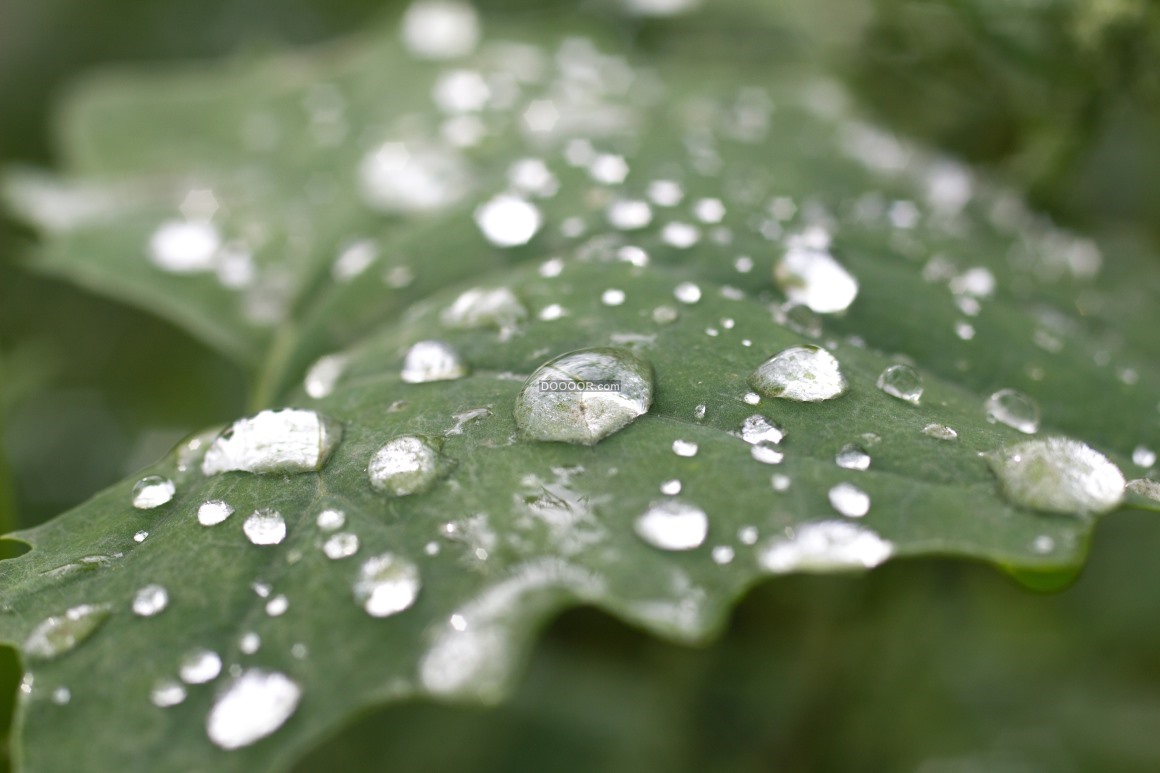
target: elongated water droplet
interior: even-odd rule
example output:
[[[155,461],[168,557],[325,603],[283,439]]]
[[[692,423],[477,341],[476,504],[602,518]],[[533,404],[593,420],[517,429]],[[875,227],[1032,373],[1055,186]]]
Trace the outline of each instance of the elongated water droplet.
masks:
[[[653,380],[652,367],[646,360],[627,350],[615,348],[591,348],[564,354],[539,367],[530,377],[517,397],[514,412],[521,435],[526,439],[563,442],[592,445],[621,429],[648,411],[652,400]]]
[[[234,508],[227,503],[221,500],[210,500],[201,504],[198,509],[197,516],[199,523],[203,526],[212,526],[222,523],[234,513]]]
[[[673,440],[672,449],[677,456],[689,458],[696,456],[699,447],[697,443],[681,439]]]
[[[922,432],[926,435],[941,440],[953,440],[957,439],[958,435],[957,431],[950,427],[942,424],[931,423],[924,426]]]
[[[681,551],[695,549],[704,543],[708,532],[708,518],[704,511],[693,505],[673,499],[652,503],[646,512],[637,518],[634,525],[636,533],[647,543],[662,550]]]
[[[803,305],[820,314],[830,314],[844,311],[853,303],[858,293],[858,283],[848,271],[825,250],[802,246],[791,246],[774,268],[774,278],[790,302]]]
[[[867,452],[859,446],[851,444],[843,447],[835,457],[835,463],[840,467],[846,469],[863,471],[869,469],[872,460]]]
[[[765,464],[779,464],[784,458],[784,454],[769,443],[765,442],[761,442],[750,446],[751,455],[755,460]]]
[[[790,536],[773,539],[762,548],[759,554],[759,561],[764,568],[775,573],[787,573],[797,571],[822,572],[874,567],[886,560],[893,552],[894,546],[870,530],[855,524],[839,521],[823,521],[794,527]]]
[[[187,653],[181,658],[178,668],[178,673],[182,681],[188,684],[202,684],[213,680],[220,674],[222,666],[221,658],[217,653],[211,650],[198,648]]]
[[[372,456],[367,468],[369,481],[373,488],[395,497],[424,493],[434,487],[435,483],[450,469],[451,462],[441,455],[433,440],[413,435],[406,435],[394,439],[383,446]]]
[[[339,423],[314,411],[295,409],[264,410],[254,416],[238,420],[215,439],[203,458],[202,469],[204,474],[211,475],[232,471],[241,471],[253,473],[296,473],[317,471],[323,467],[341,439],[342,429]]]
[[[156,508],[171,501],[175,495],[176,489],[174,482],[160,475],[150,475],[139,480],[133,487],[131,502],[134,508],[143,510]]]
[[[763,416],[755,414],[744,419],[740,431],[740,436],[746,442],[751,444],[766,443],[779,444],[785,435],[785,429]]]
[[[414,603],[421,586],[418,568],[413,562],[391,553],[384,553],[367,560],[360,568],[358,577],[353,587],[353,593],[357,602],[373,617],[387,617],[406,610]]]
[[[467,375],[470,370],[456,349],[446,342],[434,340],[417,342],[407,351],[401,373],[401,380],[407,383],[423,383],[439,381],[456,380]]]
[[[1121,502],[1125,487],[1125,480],[1119,468],[1105,456],[1079,441],[1059,437],[1029,441],[985,454],[985,458],[1000,481],[1007,497],[1016,504],[1033,509],[1067,514],[1102,513],[1113,509]]]
[[[178,705],[186,699],[187,695],[185,687],[179,682],[173,679],[163,678],[155,683],[150,693],[150,700],[156,707],[166,708]]]
[[[220,748],[231,750],[247,746],[277,731],[295,712],[301,696],[301,689],[297,683],[282,673],[253,668],[244,672],[218,696],[207,718],[206,728],[209,739]]]
[[[316,519],[316,524],[320,530],[327,531],[333,531],[343,527],[346,521],[345,513],[340,510],[329,508],[320,512]]]
[[[152,617],[164,611],[168,605],[169,597],[167,590],[159,584],[153,584],[142,587],[135,593],[132,603],[132,609],[135,614],[144,617]]]
[[[66,610],[63,614],[48,617],[35,627],[24,642],[23,651],[28,658],[45,660],[55,658],[72,650],[92,635],[107,618],[110,612],[110,606],[101,604],[82,604]]]
[[[332,560],[336,560],[353,556],[358,552],[359,546],[359,539],[357,535],[349,532],[341,532],[334,535],[327,539],[323,546],[323,551],[326,556]]]
[[[252,544],[261,546],[278,544],[282,542],[287,532],[286,524],[280,512],[272,508],[261,508],[253,512],[243,523],[243,532]]]
[[[496,328],[502,332],[514,330],[518,324],[528,317],[528,312],[526,308],[510,289],[502,287],[493,289],[474,288],[461,294],[451,306],[444,310],[441,316],[441,322],[449,328],[466,329]]]
[[[854,485],[847,483],[840,483],[829,489],[828,496],[831,506],[842,515],[853,518],[859,518],[864,516],[869,512],[871,501],[867,493]]]
[[[349,356],[342,354],[331,354],[319,358],[308,370],[304,380],[304,389],[307,395],[315,399],[322,399],[333,393],[334,389],[346,368],[349,362]]]
[[[878,388],[888,395],[916,405],[919,404],[923,391],[923,384],[921,376],[913,367],[905,364],[894,364],[886,368],[880,375],[877,381]]]
[[[1002,389],[991,395],[984,405],[987,419],[992,422],[997,421],[1026,434],[1033,434],[1038,430],[1040,419],[1039,407],[1032,398],[1013,389]]]
[[[810,402],[829,400],[843,395],[848,387],[837,360],[828,352],[816,346],[802,345],[784,350],[760,365],[749,378],[749,384],[763,396]]]

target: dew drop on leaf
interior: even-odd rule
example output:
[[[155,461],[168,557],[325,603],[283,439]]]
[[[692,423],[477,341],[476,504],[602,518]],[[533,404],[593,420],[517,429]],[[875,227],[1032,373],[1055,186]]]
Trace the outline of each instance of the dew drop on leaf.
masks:
[[[355,555],[359,548],[359,539],[356,534],[348,532],[340,532],[327,539],[322,548],[325,555],[332,560],[342,559]]]
[[[494,328],[504,333],[509,333],[528,316],[528,311],[511,290],[505,287],[491,289],[475,288],[465,291],[441,314],[441,322],[448,327],[455,329],[471,329]]]
[[[109,605],[99,604],[81,604],[68,609],[62,614],[48,617],[34,628],[23,644],[23,651],[28,658],[45,660],[58,657],[72,650],[92,635],[108,617],[110,610]]]
[[[753,459],[764,464],[778,464],[782,462],[784,458],[784,454],[768,442],[761,442],[750,446],[750,452]]]
[[[983,405],[988,421],[1001,423],[1026,434],[1034,434],[1038,429],[1040,421],[1040,413],[1038,405],[1032,398],[1016,390],[1007,388],[993,393]]]
[[[779,444],[785,436],[785,430],[779,425],[759,414],[754,414],[743,420],[740,431],[741,438],[746,442],[751,444],[766,443]]]
[[[681,439],[673,440],[672,447],[673,453],[680,457],[692,458],[698,453],[698,444],[694,442]]]
[[[503,248],[517,247],[527,244],[539,230],[542,224],[542,215],[538,207],[525,199],[509,194],[501,194],[479,206],[474,215],[476,224],[486,240],[495,246]]]
[[[786,296],[790,303],[802,305],[819,314],[830,314],[844,311],[853,303],[858,293],[858,284],[854,277],[824,248],[813,245],[795,245],[790,247],[774,269],[775,280]]]
[[[836,511],[842,515],[853,518],[859,518],[864,516],[869,512],[871,501],[867,493],[854,485],[847,483],[839,483],[831,488],[827,494],[831,505]]]
[[[204,684],[217,678],[222,668],[222,662],[220,657],[215,651],[200,648],[189,651],[181,659],[178,666],[178,673],[182,681],[188,684]]]
[[[150,692],[150,701],[159,708],[167,708],[181,704],[188,697],[185,687],[175,679],[164,678],[157,681],[153,686]]]
[[[132,609],[135,614],[142,617],[152,617],[165,610],[169,602],[169,595],[166,589],[158,584],[151,584],[143,587],[135,593],[132,603]]]
[[[877,381],[878,388],[888,395],[918,405],[923,392],[923,384],[921,376],[913,367],[905,364],[895,364],[887,367],[880,375]]]
[[[295,712],[301,696],[301,689],[297,683],[282,673],[253,668],[244,672],[227,687],[217,698],[207,718],[206,729],[209,739],[220,748],[231,750],[247,746],[277,731]]]
[[[243,523],[243,531],[248,540],[255,545],[263,546],[280,544],[285,538],[287,531],[285,520],[278,510],[271,508],[261,508],[254,511]]]
[[[924,426],[922,430],[923,434],[936,439],[948,441],[957,439],[958,435],[957,431],[946,425],[931,423]]]
[[[708,518],[703,510],[693,505],[677,500],[665,500],[652,503],[646,511],[635,520],[634,529],[638,536],[648,544],[663,550],[680,551],[695,549],[704,543],[708,532]]]
[[[252,417],[240,419],[220,434],[209,447],[202,461],[202,470],[207,476],[232,471],[256,473],[296,473],[317,471],[323,467],[341,439],[342,429],[339,423],[314,411],[297,409],[264,410]]]
[[[164,271],[176,274],[185,274],[211,271],[215,268],[221,243],[221,237],[216,227],[209,222],[201,221],[169,221],[160,225],[151,237],[148,246],[149,258],[153,264]]]
[[[209,500],[201,504],[198,509],[197,514],[198,522],[203,526],[213,526],[222,523],[234,513],[234,508],[223,500]]]
[[[863,471],[869,469],[872,460],[870,456],[862,447],[852,444],[843,447],[835,457],[835,463],[843,469]]]
[[[434,340],[420,341],[409,348],[405,357],[401,373],[401,381],[414,384],[441,381],[455,380],[468,375],[469,368],[457,350],[446,342]]]
[[[132,506],[137,509],[144,510],[156,508],[171,501],[177,492],[173,481],[158,475],[150,475],[139,480],[133,487],[131,499]]]
[[[893,551],[893,545],[870,530],[855,524],[839,521],[823,521],[795,526],[790,535],[773,539],[764,545],[759,552],[759,562],[768,571],[779,574],[800,571],[822,572],[874,567],[889,558]]]
[[[1121,502],[1125,488],[1125,480],[1119,468],[1105,456],[1079,441],[1056,437],[1025,442],[984,454],[986,460],[1000,481],[1005,495],[1015,504],[1037,510],[1069,514],[1102,513],[1113,509]]]
[[[369,559],[362,564],[353,587],[354,599],[373,617],[387,617],[406,610],[414,603],[421,586],[418,568],[413,562],[391,553],[383,553]]]
[[[695,304],[702,298],[702,292],[699,286],[691,282],[683,282],[678,284],[674,291],[674,297],[682,303],[689,304]]]
[[[332,508],[328,508],[321,511],[316,518],[316,524],[319,529],[323,531],[333,531],[342,528],[346,521],[345,512]]]
[[[1139,467],[1147,469],[1152,467],[1156,464],[1157,456],[1153,450],[1143,445],[1139,445],[1133,451],[1132,457],[1133,463]]]
[[[377,450],[370,460],[367,470],[370,483],[374,489],[396,497],[413,495],[428,492],[448,469],[451,462],[442,457],[438,449],[427,439],[411,435],[404,435],[393,439]]]
[[[810,402],[823,401],[839,397],[847,391],[848,386],[836,358],[820,347],[809,345],[801,345],[784,350],[760,365],[749,377],[749,384],[762,396]]]
[[[349,360],[348,355],[338,354],[331,354],[319,358],[308,370],[304,380],[304,390],[309,397],[316,399],[323,399],[331,394],[346,368]]]

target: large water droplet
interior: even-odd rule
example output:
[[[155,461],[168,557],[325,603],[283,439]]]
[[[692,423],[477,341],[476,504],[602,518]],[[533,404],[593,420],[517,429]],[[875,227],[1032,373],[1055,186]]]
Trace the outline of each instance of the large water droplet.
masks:
[[[474,213],[475,222],[486,239],[495,246],[504,248],[520,246],[528,243],[539,230],[542,224],[542,216],[539,208],[527,200],[508,194],[501,194],[481,205]]]
[[[203,526],[212,526],[222,523],[234,513],[234,508],[223,500],[209,500],[200,505],[197,512],[197,516],[199,523]]]
[[[432,440],[412,435],[407,435],[393,439],[376,451],[368,465],[368,477],[373,488],[393,496],[406,496],[429,491],[448,470],[451,462],[442,456]]]
[[[223,749],[232,750],[252,744],[278,730],[295,712],[301,695],[301,687],[286,675],[255,668],[244,672],[219,695],[207,718],[206,728],[209,739]]]
[[[176,489],[174,482],[159,475],[150,475],[139,480],[133,487],[131,501],[134,508],[143,510],[156,508],[171,501],[175,495]]]
[[[853,518],[859,518],[864,516],[870,511],[871,499],[867,493],[854,485],[847,483],[840,483],[829,489],[828,498],[833,508],[842,515]]]
[[[153,584],[142,587],[135,593],[132,603],[132,609],[135,614],[144,617],[152,617],[164,611],[168,605],[169,597],[167,590],[159,584]]]
[[[984,406],[988,421],[997,421],[1026,434],[1033,434],[1038,430],[1040,419],[1039,407],[1032,398],[1013,389],[1002,389],[991,395]]]
[[[880,375],[877,381],[877,387],[888,395],[918,405],[923,392],[923,384],[921,376],[913,367],[905,364],[894,364],[886,368]]]
[[[367,560],[360,568],[358,577],[353,587],[353,593],[357,602],[373,617],[387,617],[406,610],[414,603],[421,586],[418,568],[412,561],[390,553],[384,553]]]
[[[280,512],[272,508],[261,508],[253,512],[243,523],[243,531],[251,543],[255,545],[275,545],[281,543],[285,537],[287,532],[286,524]]]
[[[759,561],[764,568],[775,573],[787,573],[795,571],[825,572],[857,568],[871,568],[883,562],[892,554],[894,546],[870,530],[852,523],[837,521],[823,521],[794,527],[790,536],[773,539],[759,552]]]
[[[509,333],[522,321],[527,318],[528,312],[526,308],[509,288],[502,287],[493,289],[473,288],[461,294],[451,306],[444,310],[441,316],[442,323],[448,327],[458,329],[469,329],[494,328]]]
[[[477,12],[471,4],[454,0],[419,0],[409,6],[402,19],[401,28],[402,39],[407,49],[415,56],[423,59],[442,60],[462,57],[472,52],[478,43],[480,36],[480,26]]]
[[[342,432],[340,424],[314,411],[296,409],[264,410],[252,417],[238,420],[214,440],[202,461],[202,473],[209,475],[232,471],[241,471],[253,473],[295,473],[316,471],[321,469],[340,441]]]
[[[802,246],[791,246],[774,268],[774,278],[790,302],[803,305],[820,314],[835,313],[845,311],[857,297],[858,284],[854,277],[825,250]]]
[[[23,651],[30,659],[51,659],[67,653],[91,636],[107,618],[110,612],[109,606],[101,604],[82,604],[68,609],[64,614],[48,617],[35,627],[24,642]]]
[[[653,378],[651,365],[641,357],[625,349],[611,348],[590,348],[564,354],[540,366],[530,377],[516,399],[514,413],[521,435],[527,439],[592,445],[621,429],[648,411],[652,400]]]
[[[863,471],[869,468],[872,460],[870,456],[864,449],[859,446],[851,444],[843,447],[835,457],[835,463],[840,467],[846,469]]]
[[[696,506],[677,500],[667,500],[652,503],[646,512],[637,518],[634,525],[635,531],[644,541],[653,546],[665,550],[679,551],[695,549],[704,543],[708,532],[708,519],[706,513]]]
[[[216,678],[221,673],[222,663],[220,656],[216,652],[206,649],[195,649],[185,654],[179,662],[178,673],[182,681],[188,684],[201,684],[209,682]]]
[[[846,392],[847,384],[838,362],[830,353],[819,347],[811,345],[801,345],[784,350],[760,365],[749,378],[749,384],[764,396],[811,402],[837,398]]]
[[[1119,468],[1105,456],[1079,441],[1059,437],[1029,441],[985,454],[988,463],[999,479],[1006,495],[1016,504],[1039,510],[1062,513],[1101,513],[1115,508],[1124,496],[1125,480]]]
[[[455,380],[467,376],[469,369],[457,350],[446,342],[434,340],[417,342],[406,353],[400,379],[407,383],[423,383],[439,381]]]

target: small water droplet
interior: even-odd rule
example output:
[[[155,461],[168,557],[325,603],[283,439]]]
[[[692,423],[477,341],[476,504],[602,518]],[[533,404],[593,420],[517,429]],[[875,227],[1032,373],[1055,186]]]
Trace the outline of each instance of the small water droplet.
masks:
[[[71,700],[72,695],[71,691],[68,687],[62,686],[53,690],[51,698],[54,704],[63,706],[68,704]]]
[[[851,444],[843,447],[835,457],[835,463],[840,467],[846,469],[863,471],[869,468],[871,464],[871,458],[867,452],[859,446]]]
[[[160,475],[150,475],[139,480],[133,487],[131,502],[134,508],[142,510],[153,509],[171,501],[175,495],[176,489],[174,482]]]
[[[161,224],[150,237],[148,251],[151,262],[160,269],[174,274],[185,274],[212,271],[216,266],[222,242],[217,228],[212,223],[204,221],[168,221]]]
[[[1126,483],[1118,467],[1105,456],[1079,441],[1057,437],[1029,441],[984,454],[986,460],[1001,482],[1005,494],[1015,504],[1038,510],[1070,514],[1106,512],[1116,507],[1122,499]]]
[[[652,219],[652,210],[648,203],[642,200],[620,200],[612,203],[605,212],[606,218],[611,226],[619,230],[636,230],[648,226]]]
[[[280,544],[286,536],[287,530],[286,524],[280,512],[272,508],[261,508],[253,512],[243,523],[243,532],[252,544],[262,546]]]
[[[792,480],[788,475],[782,474],[774,474],[771,479],[771,484],[774,491],[783,492],[790,488]]]
[[[626,301],[626,295],[624,291],[616,288],[611,288],[604,291],[601,296],[601,301],[604,306],[620,306]]]
[[[277,731],[295,712],[301,696],[301,687],[286,675],[255,668],[242,673],[217,698],[207,718],[206,728],[209,739],[220,748],[231,750],[247,746]]]
[[[283,594],[278,594],[268,600],[265,606],[265,610],[268,616],[273,617],[279,617],[287,612],[289,605],[289,600],[287,596]]]
[[[687,249],[695,245],[700,240],[701,232],[697,226],[683,222],[675,221],[666,224],[661,232],[661,238],[666,244],[679,249]]]
[[[346,558],[354,555],[358,552],[359,546],[359,539],[357,535],[349,532],[340,532],[330,537],[323,545],[323,552],[329,559],[336,560]]]
[[[626,349],[600,347],[571,352],[560,356],[539,367],[526,382],[515,402],[515,416],[521,435],[527,439],[592,445],[616,432],[647,412],[651,404],[653,383],[652,367],[646,360]]]
[[[319,358],[308,370],[304,380],[304,389],[308,396],[315,399],[323,399],[331,394],[346,368],[350,358],[342,354],[331,354]]]
[[[207,450],[202,462],[202,472],[207,475],[236,471],[255,473],[294,473],[318,471],[323,467],[341,439],[342,427],[337,422],[313,411],[297,409],[263,410],[252,417],[240,419],[220,434]]]
[[[726,565],[732,562],[735,556],[735,550],[730,546],[724,545],[714,546],[711,552],[712,561],[720,565]]]
[[[652,503],[647,511],[636,519],[634,526],[637,535],[650,545],[664,550],[681,551],[695,549],[704,543],[708,532],[708,519],[704,511],[693,505],[677,500],[665,500]]]
[[[417,342],[408,351],[405,357],[401,374],[402,381],[413,384],[439,381],[456,380],[467,375],[470,370],[456,349],[446,342],[434,340]]]
[[[957,431],[950,427],[945,425],[935,423],[931,423],[924,426],[922,430],[923,434],[940,440],[944,440],[948,441],[957,439],[958,435]]]
[[[666,305],[661,305],[653,309],[652,316],[653,321],[659,324],[670,324],[678,319],[679,313],[674,307]]]
[[[506,248],[521,246],[527,244],[542,227],[542,215],[538,207],[525,199],[509,194],[501,194],[481,205],[475,212],[475,221],[486,240],[497,247]]]
[[[824,247],[795,245],[790,247],[774,268],[774,279],[791,303],[805,306],[819,314],[831,314],[845,311],[854,301],[858,293],[858,282]]]
[[[988,421],[1001,423],[1026,434],[1033,434],[1039,429],[1040,415],[1038,404],[1030,397],[1013,389],[1002,389],[991,395],[984,405]]]
[[[404,44],[413,55],[422,59],[443,60],[463,57],[474,50],[480,40],[480,24],[477,12],[471,4],[454,0],[418,0],[410,5],[402,18],[401,33]]]
[[[758,414],[754,414],[743,420],[740,431],[741,438],[746,442],[751,444],[766,443],[779,444],[785,436],[785,431],[781,426]]]
[[[141,543],[147,539],[150,534],[146,531],[142,530],[137,532],[133,535],[133,540],[137,543]]]
[[[827,494],[831,505],[836,511],[845,516],[853,518],[859,518],[865,516],[869,511],[871,503],[870,496],[863,490],[849,483],[839,483],[831,488]]]
[[[201,684],[209,682],[217,678],[222,668],[222,662],[220,656],[212,650],[198,648],[186,653],[181,659],[178,668],[178,673],[182,681],[188,684]]]
[[[679,183],[671,180],[655,180],[648,185],[647,192],[649,199],[658,206],[669,207],[678,205],[684,196],[683,190]]]
[[[778,464],[782,462],[784,458],[784,454],[776,448],[766,442],[762,442],[750,446],[750,450],[752,458],[759,462],[766,464]]]
[[[244,654],[251,655],[255,653],[260,649],[261,643],[261,636],[255,632],[247,632],[239,639],[239,649]]]
[[[1156,464],[1157,456],[1155,452],[1146,446],[1140,445],[1133,450],[1132,459],[1134,464],[1142,468],[1151,468]]]
[[[1033,540],[1032,549],[1038,554],[1050,554],[1055,548],[1055,541],[1050,535],[1039,535]]]
[[[370,483],[374,489],[396,497],[425,493],[450,469],[450,461],[441,455],[433,440],[413,435],[405,435],[393,439],[376,451],[369,462],[367,470]]]
[[[24,642],[23,651],[30,659],[50,659],[58,657],[72,650],[92,635],[107,618],[110,612],[110,606],[101,604],[81,604],[68,609],[63,614],[48,617],[35,627]]]
[[[673,453],[681,457],[692,457],[696,455],[698,451],[698,444],[694,442],[681,439],[673,440],[672,447]]]
[[[957,337],[965,341],[973,340],[976,332],[974,327],[966,321],[960,320],[954,324],[954,331]]]
[[[888,395],[918,405],[923,392],[923,384],[921,376],[913,367],[905,364],[894,364],[886,368],[880,375],[877,382],[878,388]]]
[[[694,304],[701,300],[702,294],[700,287],[694,283],[690,282],[683,282],[678,284],[674,291],[674,297],[682,303],[689,304]]]
[[[134,596],[132,603],[132,609],[135,614],[144,617],[152,617],[162,612],[167,608],[169,601],[169,594],[164,587],[158,584],[150,584],[139,589]]]
[[[391,553],[384,553],[367,560],[360,568],[358,577],[353,586],[354,599],[373,617],[387,617],[406,610],[414,603],[421,586],[418,568],[413,562]]]
[[[471,189],[471,174],[464,159],[453,149],[435,144],[388,141],[380,144],[365,155],[359,163],[358,174],[362,197],[368,206],[386,213],[421,213],[435,211],[451,205],[463,197]]]
[[[200,505],[197,512],[197,516],[199,523],[203,526],[212,526],[222,523],[234,513],[234,508],[223,500],[209,500]]]
[[[682,486],[681,480],[673,479],[664,482],[660,487],[661,494],[662,493],[669,496],[674,496],[680,493]]]
[[[750,385],[763,396],[801,401],[822,401],[836,398],[844,394],[848,387],[837,360],[826,350],[810,345],[801,345],[784,350],[760,365],[749,378]]]
[[[870,530],[856,524],[839,521],[824,521],[796,526],[790,535],[773,539],[762,548],[759,554],[759,562],[768,571],[779,574],[800,571],[824,572],[854,568],[869,568],[879,565],[893,554],[894,545]]]
[[[162,678],[155,683],[150,693],[150,700],[156,707],[167,708],[181,704],[187,697],[186,689],[180,682],[167,678]]]
[[[345,513],[340,510],[329,508],[320,512],[316,519],[316,524],[319,529],[323,531],[333,531],[342,528],[346,521]]]
[[[738,529],[737,536],[738,540],[743,544],[748,545],[752,545],[757,542],[759,535],[757,528],[751,525],[747,525]]]
[[[511,290],[505,287],[491,289],[475,288],[463,292],[451,306],[444,310],[441,316],[442,323],[451,329],[473,329],[494,328],[500,331],[502,335],[509,335],[528,315],[528,311]]]

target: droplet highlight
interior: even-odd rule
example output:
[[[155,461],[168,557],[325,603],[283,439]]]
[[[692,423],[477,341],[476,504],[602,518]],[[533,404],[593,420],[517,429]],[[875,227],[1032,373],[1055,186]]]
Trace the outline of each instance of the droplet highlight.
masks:
[[[836,358],[822,348],[811,345],[802,345],[789,348],[772,357],[757,368],[749,378],[749,385],[763,396],[809,402],[823,401],[839,397],[847,391],[848,386]]]
[[[1068,514],[1103,513],[1115,508],[1122,500],[1126,483],[1120,469],[1105,456],[1079,441],[1056,437],[1025,442],[985,454],[986,460],[1000,481],[1004,493],[1015,504],[1037,510]]]

